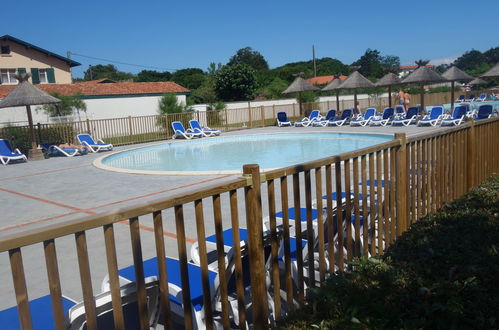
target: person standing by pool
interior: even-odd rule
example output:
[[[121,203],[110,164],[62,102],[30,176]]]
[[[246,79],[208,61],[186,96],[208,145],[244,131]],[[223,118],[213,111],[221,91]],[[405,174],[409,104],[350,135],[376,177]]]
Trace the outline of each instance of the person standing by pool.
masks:
[[[397,104],[404,106],[404,95],[405,97],[404,91],[400,88],[398,92],[397,91],[396,100],[399,103]]]
[[[406,113],[407,111],[408,110],[411,99],[411,97],[410,93],[406,90],[404,94],[404,106]]]

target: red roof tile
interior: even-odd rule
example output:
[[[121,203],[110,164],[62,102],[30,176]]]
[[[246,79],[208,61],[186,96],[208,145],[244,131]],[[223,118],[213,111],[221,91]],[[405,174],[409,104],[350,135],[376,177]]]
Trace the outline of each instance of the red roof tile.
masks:
[[[173,82],[115,82],[103,83],[101,78],[101,80],[82,82],[71,84],[38,84],[37,87],[46,92],[56,92],[65,95],[73,95],[78,92],[86,96],[122,95],[139,94],[160,94],[172,92],[179,93],[186,93],[191,91]],[[0,85],[0,98],[2,98],[9,94],[10,92],[16,85]]]
[[[333,80],[334,76],[335,75],[329,75],[325,76],[319,76],[307,79],[308,82],[314,85],[323,85],[328,83]],[[339,78],[340,80],[344,80],[348,77],[346,76],[340,75]]]

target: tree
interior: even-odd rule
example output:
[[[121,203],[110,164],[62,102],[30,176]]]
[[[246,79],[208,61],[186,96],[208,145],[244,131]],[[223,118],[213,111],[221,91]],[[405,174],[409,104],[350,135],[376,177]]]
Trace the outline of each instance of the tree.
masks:
[[[136,77],[134,79],[135,82],[152,82],[167,81],[171,80],[172,76],[171,72],[165,71],[166,72],[161,72],[150,70],[142,70],[142,71],[138,73]]]
[[[267,99],[276,99],[288,97],[290,96],[286,95],[282,94],[282,92],[287,88],[289,84],[284,80],[278,77],[275,77],[271,82],[264,87],[259,90],[259,96],[263,96]]]
[[[473,50],[466,52],[461,56],[455,60],[454,65],[458,67],[459,69],[467,71],[469,70],[473,70],[480,66],[488,64],[487,63],[487,59],[480,51],[476,50]]]
[[[425,60],[419,59],[421,60],[416,60],[415,63],[419,69],[419,67],[422,67],[428,65],[428,63],[431,61],[427,60]]]
[[[492,48],[483,53],[484,57],[485,56],[487,63],[491,66],[492,66],[499,62],[499,47],[494,47],[496,48]]]
[[[225,101],[232,101],[251,100],[254,98],[257,87],[257,84],[254,70],[250,67],[244,64],[235,64],[233,65],[227,65],[221,68],[215,75],[215,91],[220,98]]]
[[[54,104],[49,104],[41,106],[41,110],[45,113],[50,117],[68,116],[73,114],[75,110],[79,110],[86,111],[86,104],[81,98],[81,93],[77,93],[73,95],[63,95],[54,91],[49,94],[61,100],[61,102]]]
[[[158,110],[160,114],[165,114],[180,113],[184,111],[185,109],[184,105],[178,104],[178,102],[175,93],[165,93],[161,98],[159,102]]]
[[[185,68],[187,69],[176,70],[172,75],[171,80],[179,84],[184,87],[192,90],[198,88],[202,85],[206,78],[206,74],[202,70],[198,68]]]
[[[390,55],[386,55],[381,58],[381,64],[385,73],[387,72],[391,72],[395,73],[399,71],[400,65],[400,59],[398,56]]]
[[[113,80],[120,81],[129,80],[133,79],[134,75],[130,73],[122,72],[117,70],[117,69],[113,64],[104,65],[99,64],[94,66],[90,66],[84,73],[84,79],[85,81],[101,79],[106,78]]]
[[[353,63],[352,62],[352,66],[360,66],[358,72],[367,77],[374,78],[378,78],[383,76],[383,67],[381,63],[382,58],[378,50],[372,50],[368,48],[364,54],[359,59]]]
[[[207,70],[208,75],[213,75],[221,69],[222,65],[221,63],[217,63],[211,62]]]
[[[269,70],[268,64],[264,57],[257,51],[253,51],[251,47],[247,47],[238,50],[234,56],[232,56],[227,64],[228,66],[239,64],[244,64],[249,66],[258,71],[261,70]]]

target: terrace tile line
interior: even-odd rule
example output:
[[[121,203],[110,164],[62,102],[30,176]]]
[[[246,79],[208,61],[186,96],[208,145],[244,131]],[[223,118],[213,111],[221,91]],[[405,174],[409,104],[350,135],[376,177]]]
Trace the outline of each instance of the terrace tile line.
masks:
[[[3,178],[0,178],[0,181],[5,181],[35,176],[59,172],[64,171],[77,169],[91,166],[89,163],[88,165],[84,165],[72,167],[58,169],[41,172],[35,173],[19,176]]]

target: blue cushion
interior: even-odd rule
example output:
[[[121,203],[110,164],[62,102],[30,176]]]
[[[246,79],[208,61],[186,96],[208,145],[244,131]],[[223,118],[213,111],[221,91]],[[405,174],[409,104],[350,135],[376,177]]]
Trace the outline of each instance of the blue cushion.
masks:
[[[305,221],[306,223],[307,219],[306,208],[300,208],[300,217],[301,221]],[[289,208],[288,212],[288,216],[289,220],[295,220],[295,213],[294,208]],[[312,220],[314,220],[318,218],[318,210],[316,209],[312,209]],[[276,217],[281,218],[282,218],[283,214],[282,212],[278,212],[277,214],[276,212]]]
[[[29,302],[30,309],[32,320],[33,329],[48,330],[55,329],[51,300],[50,295],[47,295],[33,300]],[[7,330],[21,329],[19,321],[17,305],[0,312],[0,323],[2,329]],[[76,303],[62,296],[63,310],[66,315],[71,307]]]
[[[188,270],[190,290],[191,300],[194,309],[198,311],[202,309],[204,304],[203,297],[203,292],[201,278],[201,267],[188,263]],[[169,282],[178,286],[178,287],[182,287],[180,268],[180,260],[170,258],[166,257],[166,265],[168,280]],[[144,261],[144,276],[147,277],[154,276],[158,277],[158,271],[157,258],[155,257]],[[119,270],[119,275],[131,281],[135,281],[135,273],[134,266],[129,266],[129,267]],[[214,285],[214,281],[217,275],[215,272],[208,270],[208,279],[211,287]],[[170,295],[171,301],[180,305],[183,302]]]
[[[231,228],[224,231],[223,232],[223,237],[224,245],[227,246],[234,247],[233,232],[232,228]],[[243,229],[241,228],[239,229],[240,241],[246,241],[248,238],[248,234],[247,229]],[[210,242],[215,243],[217,242],[216,238],[216,234],[210,236],[206,238],[206,241]]]

